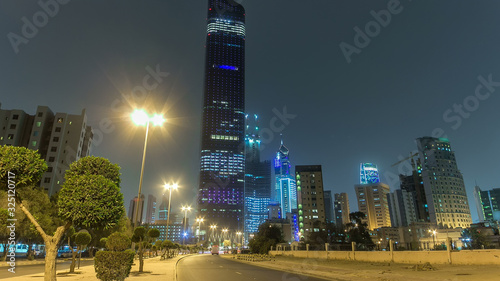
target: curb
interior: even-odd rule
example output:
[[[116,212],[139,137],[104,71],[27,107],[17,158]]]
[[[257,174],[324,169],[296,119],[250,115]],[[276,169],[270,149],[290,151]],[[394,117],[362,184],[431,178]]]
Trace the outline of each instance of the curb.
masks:
[[[326,277],[318,274],[318,275],[310,273],[302,272],[297,272],[293,270],[289,271],[285,271],[285,270],[268,265],[265,265],[261,263],[248,261],[240,260],[236,259],[233,257],[226,258],[237,262],[244,263],[250,265],[261,267],[278,271],[286,272],[300,275],[312,277],[331,281],[334,280],[343,280],[341,279],[331,279],[331,277]]]
[[[189,255],[185,255],[178,259],[175,264],[174,267],[174,281],[177,281],[177,266],[180,260],[181,260],[190,256],[192,256],[195,254],[187,254]]]

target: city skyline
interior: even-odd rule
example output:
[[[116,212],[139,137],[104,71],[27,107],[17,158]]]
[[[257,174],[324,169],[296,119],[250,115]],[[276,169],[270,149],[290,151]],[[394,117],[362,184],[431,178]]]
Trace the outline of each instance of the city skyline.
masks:
[[[483,85],[482,91],[487,91],[486,80],[500,81],[499,58],[494,49],[497,39],[488,36],[499,23],[493,13],[499,5],[495,3],[481,3],[474,7],[454,5],[455,16],[429,14],[429,3],[404,3],[402,12],[393,16],[390,24],[348,63],[339,48],[341,41],[353,45],[354,27],[363,27],[373,19],[369,11],[386,9],[387,1],[375,1],[369,4],[321,2],[320,15],[306,15],[302,26],[286,27],[303,5],[298,1],[244,2],[248,15],[249,34],[247,76],[247,111],[259,113],[265,130],[272,132],[263,142],[263,159],[271,159],[279,142],[279,133],[283,132],[293,156],[293,165],[323,164],[325,188],[335,193],[346,192],[354,199],[352,187],[359,178],[359,162],[377,163],[382,181],[394,190],[400,185],[387,179],[398,178],[398,167],[390,168],[416,148],[414,138],[432,135],[440,127],[451,141],[464,179],[473,218],[477,222],[472,193],[476,180],[483,191],[498,187],[492,175],[499,152],[496,145],[500,136],[492,121],[500,117],[495,108],[499,101],[494,93],[475,110],[456,115],[454,105],[470,101],[478,85]],[[124,99],[136,86],[142,86],[146,76],[156,110],[166,112],[167,123],[164,129],[153,129],[145,169],[144,194],[161,194],[163,182],[178,181],[183,191],[175,192],[172,210],[185,203],[192,204],[196,192],[199,155],[202,82],[203,76],[203,40],[206,3],[188,1],[184,3],[135,3],[125,0],[115,11],[113,3],[99,3],[101,9],[91,4],[71,3],[65,6],[26,44],[20,44],[16,54],[6,36],[0,44],[1,55],[5,65],[0,76],[3,87],[1,94],[2,109],[20,109],[32,115],[37,105],[46,105],[56,112],[78,113],[86,109],[89,125],[98,130],[92,154],[108,158],[121,165],[124,179],[122,184],[126,202],[136,196],[144,129],[133,127],[125,118]],[[3,24],[0,30],[2,34],[21,33],[23,16],[28,18],[41,9],[37,4],[14,5],[14,0],[0,3]],[[281,44],[298,33],[307,34],[306,39],[284,48]],[[301,129],[313,126],[319,134],[313,138],[302,136]],[[376,115],[371,127],[358,128],[372,113]],[[444,1],[432,7],[444,12],[452,2]],[[459,22],[457,14],[481,20]],[[309,32],[318,26],[324,36]],[[147,13],[149,21],[144,21],[140,13]],[[423,52],[422,43],[433,47]],[[303,52],[311,45],[315,45],[314,51]],[[84,14],[92,14],[93,22],[85,18]],[[97,28],[106,22],[109,30]],[[310,109],[303,106],[304,101],[310,101]],[[275,129],[284,128],[281,132],[273,132],[272,121]],[[378,134],[384,136],[379,140],[372,137]]]

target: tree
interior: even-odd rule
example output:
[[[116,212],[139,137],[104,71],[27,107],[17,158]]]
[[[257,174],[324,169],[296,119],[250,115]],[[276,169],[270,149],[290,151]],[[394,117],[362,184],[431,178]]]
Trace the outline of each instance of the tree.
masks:
[[[3,252],[2,261],[5,261],[6,259],[8,247],[9,230],[7,227],[8,225],[7,220],[9,217],[9,213],[7,209],[0,208],[0,240],[3,246],[4,251]]]
[[[82,231],[82,232],[77,233],[75,237],[75,243],[77,246],[77,250],[79,253],[78,268],[80,268],[81,253],[90,242],[91,240],[91,235],[87,232]]]
[[[144,245],[143,242],[146,238],[146,234],[147,232],[145,227],[139,226],[141,227],[136,227],[134,230],[134,234],[131,239],[133,243],[138,243],[139,266],[139,272],[143,272],[144,263],[143,254],[143,249]]]
[[[476,228],[466,228],[462,233],[462,239],[463,239],[468,242],[466,245],[468,244],[470,248],[475,249],[483,249],[488,247],[489,246],[489,242],[485,234]]]
[[[70,249],[71,253],[72,260],[70,266],[70,273],[74,273],[74,271],[76,264],[76,258],[78,251],[76,251],[73,249],[73,245],[75,238],[75,234],[76,232],[74,227],[72,225],[66,232],[67,242]]]
[[[264,223],[259,226],[258,231],[254,238],[249,241],[250,250],[254,253],[266,254],[270,250],[271,246],[276,247],[276,244],[284,242],[284,238],[279,227],[273,226],[269,223]]]
[[[351,242],[355,242],[359,249],[372,250],[375,246],[367,230],[367,224],[361,220],[365,219],[365,214],[362,212],[354,212],[349,215],[351,222],[347,224],[349,240]]]
[[[35,206],[29,206],[29,193],[35,189],[47,167],[46,163],[37,152],[23,147],[0,146],[0,184],[10,195],[15,185],[15,202],[33,225],[43,239],[46,251],[45,262],[45,281],[56,281],[56,267],[57,247],[67,229],[73,224],[80,227],[101,227],[108,228],[114,226],[124,212],[123,203],[123,196],[119,190],[119,166],[111,163],[107,159],[96,157],[85,157],[71,164],[65,175],[65,182],[57,199],[57,211],[63,220],[54,231],[47,229],[38,221],[37,213],[31,211]]]

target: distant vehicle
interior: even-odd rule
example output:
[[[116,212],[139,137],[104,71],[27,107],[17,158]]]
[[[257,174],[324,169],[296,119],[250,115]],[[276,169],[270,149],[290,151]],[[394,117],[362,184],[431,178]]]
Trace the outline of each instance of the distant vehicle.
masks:
[[[211,249],[211,254],[214,255],[214,254],[219,255],[219,246],[217,245],[213,245]]]

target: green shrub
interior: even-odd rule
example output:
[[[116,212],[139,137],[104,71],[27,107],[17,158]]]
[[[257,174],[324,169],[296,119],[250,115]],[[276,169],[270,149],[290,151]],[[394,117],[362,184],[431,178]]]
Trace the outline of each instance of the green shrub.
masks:
[[[133,262],[135,252],[131,250],[121,251],[123,252],[109,251],[100,251],[96,253],[94,266],[95,268],[97,278],[104,281],[123,281],[127,276],[128,278]]]
[[[112,234],[111,234],[106,241],[106,248],[111,251],[122,251],[130,247],[131,241],[129,237],[126,234],[122,233],[116,232]]]

